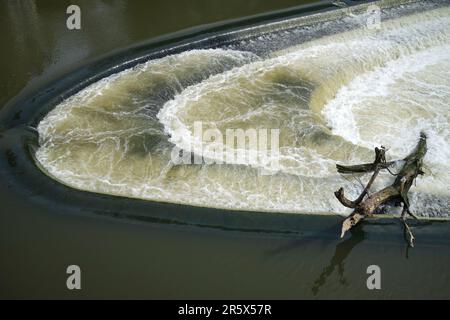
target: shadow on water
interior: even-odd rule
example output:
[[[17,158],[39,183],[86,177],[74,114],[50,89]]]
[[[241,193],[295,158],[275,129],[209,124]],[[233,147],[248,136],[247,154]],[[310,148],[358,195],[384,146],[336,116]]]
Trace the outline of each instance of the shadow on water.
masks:
[[[351,234],[346,240],[339,242],[336,246],[334,254],[327,265],[322,270],[320,274],[314,282],[311,291],[314,296],[317,296],[320,290],[326,283],[331,274],[337,269],[339,279],[338,280],[341,285],[345,286],[349,285],[344,275],[345,267],[345,261],[355,247],[363,242],[366,237],[363,228],[364,224],[355,227],[354,229],[350,230]],[[297,240],[269,252],[270,255],[277,255],[289,251],[305,247],[315,242],[319,236],[317,233],[315,236],[304,239]],[[322,240],[324,234],[329,235],[339,235],[341,224],[337,224],[320,232]],[[334,236],[326,243],[330,244],[336,241]]]
[[[361,224],[350,230],[351,236],[347,239],[337,244],[335,251],[327,266],[324,267],[321,273],[314,282],[311,291],[314,296],[318,295],[321,289],[326,283],[331,274],[337,269],[338,279],[339,283],[343,286],[348,286],[349,284],[344,274],[345,270],[345,262],[348,257],[354,248],[365,240],[367,236],[363,229],[366,226],[395,226],[398,221],[391,221],[387,223],[370,222],[370,224]],[[405,250],[405,259],[409,259],[410,250],[413,249],[409,244],[408,235],[405,227],[402,224],[398,231],[401,232],[403,226],[403,235]],[[444,223],[437,221],[432,222],[430,221],[417,221],[413,227],[413,233],[415,228],[418,231],[423,228],[431,225],[434,223]]]
[[[344,241],[339,243],[336,247],[335,252],[328,265],[324,267],[322,272],[319,276],[314,282],[314,284],[311,291],[315,297],[319,293],[320,289],[326,282],[328,278],[333,272],[337,268],[339,279],[339,283],[347,287],[348,283],[344,275],[344,269],[346,259],[354,248],[364,240],[365,234],[363,230],[362,225],[360,225],[351,230],[351,237]]]
[[[266,51],[266,44],[253,47],[239,38],[259,36],[241,32],[232,37],[225,33],[219,37],[220,28],[211,29],[217,36],[215,42],[203,38],[204,30],[137,47],[94,63],[89,61],[114,48],[125,47],[150,36],[145,30],[162,33],[181,28],[175,22],[167,23],[163,8],[154,11],[156,2],[146,2],[134,9],[128,8],[113,15],[116,6],[100,8],[118,21],[97,27],[99,19],[85,19],[84,33],[62,33],[66,29],[57,29],[59,17],[51,14],[60,7],[53,4],[47,9],[39,3],[30,2],[30,17],[38,17],[29,39],[19,37],[28,29],[19,26],[10,33],[11,43],[2,56],[11,72],[3,72],[7,76],[3,99],[18,91],[33,77],[40,75],[37,86],[75,68],[80,58],[86,66],[35,94],[25,92],[0,115],[3,121],[0,130],[0,200],[2,207],[0,214],[0,280],[2,297],[73,297],[73,292],[67,291],[61,278],[68,263],[79,263],[92,280],[81,293],[84,298],[114,297],[177,298],[269,297],[273,298],[324,295],[336,298],[336,292],[326,293],[326,285],[342,284],[352,290],[357,281],[351,280],[350,261],[360,266],[368,255],[378,254],[375,246],[360,251],[369,241],[381,248],[380,261],[399,272],[392,282],[391,293],[404,298],[401,288],[405,282],[420,297],[449,297],[448,272],[450,237],[449,223],[434,224],[432,229],[419,222],[411,223],[419,242],[406,269],[402,252],[396,249],[402,244],[401,227],[395,222],[378,224],[371,222],[355,228],[345,240],[338,241],[341,218],[334,216],[281,215],[276,213],[241,212],[154,202],[91,193],[72,189],[50,178],[38,169],[29,149],[38,144],[36,133],[29,126],[34,124],[63,97],[68,96],[119,66],[124,68],[138,62],[160,57],[164,45],[173,51],[235,44],[235,49]],[[150,116],[155,116],[158,105],[172,97],[174,91],[168,90],[153,98],[153,105],[144,111]],[[300,262],[298,250],[307,258],[298,266],[300,282],[284,276],[292,261]],[[100,29],[120,25],[121,20],[130,32],[107,38]],[[162,17],[161,30],[149,27],[149,12],[155,12],[155,16]],[[145,137],[147,151],[160,143],[160,135]],[[289,39],[272,45],[271,50],[280,49],[299,36],[293,32]],[[335,253],[330,257],[317,256],[323,243]],[[268,244],[274,248],[267,254],[271,256],[286,255],[285,259],[266,259]],[[317,33],[312,28],[301,35],[301,39],[308,39]],[[308,279],[311,268],[320,275],[311,284]],[[187,16],[185,10],[174,10],[179,13],[180,24]],[[142,154],[145,149],[136,148],[132,151]],[[242,7],[242,2],[234,1],[237,9]],[[183,27],[199,23],[186,21]],[[192,39],[200,41],[195,46],[190,44]],[[20,17],[23,11],[13,11],[14,21],[16,12]],[[40,38],[45,35],[42,43],[31,38]],[[173,3],[161,1],[165,5],[173,7]],[[367,297],[365,290],[357,297]],[[4,2],[14,10],[15,4]],[[313,139],[326,139],[323,134]],[[332,277],[336,269],[339,279]],[[343,31],[350,27],[342,23]],[[92,10],[86,8],[87,18]],[[358,244],[358,249],[347,259]],[[48,72],[49,78],[42,78]]]

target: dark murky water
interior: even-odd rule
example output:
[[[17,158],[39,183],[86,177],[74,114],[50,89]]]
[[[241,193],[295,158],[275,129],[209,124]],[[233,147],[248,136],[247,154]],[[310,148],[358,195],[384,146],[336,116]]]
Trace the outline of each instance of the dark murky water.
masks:
[[[417,240],[417,248],[407,249],[400,223],[389,219],[370,222],[355,230],[350,238],[337,240],[341,219],[337,217],[280,216],[272,213],[262,217],[249,213],[219,214],[213,209],[150,205],[144,201],[114,198],[72,191],[54,181],[34,179],[33,161],[15,150],[24,142],[18,138],[21,128],[0,133],[0,298],[276,298],[450,298],[450,230],[448,222],[418,222],[413,225]],[[299,1],[280,0],[272,1],[215,1],[78,1],[83,14],[81,31],[68,31],[65,27],[65,3],[48,1],[1,2],[0,21],[2,31],[0,106],[19,93],[25,94],[113,50],[126,47],[150,38],[189,27],[298,5]],[[82,272],[82,290],[75,292],[66,289],[66,267],[72,264],[80,265]],[[366,267],[374,264],[380,266],[382,273],[382,290],[369,291],[366,286]],[[189,224],[163,219],[168,216],[190,217]],[[146,218],[145,212],[158,211],[158,217]],[[139,216],[127,217],[129,211],[139,212]],[[202,223],[202,217],[209,221],[215,219],[214,223]],[[268,226],[285,231],[272,232]]]

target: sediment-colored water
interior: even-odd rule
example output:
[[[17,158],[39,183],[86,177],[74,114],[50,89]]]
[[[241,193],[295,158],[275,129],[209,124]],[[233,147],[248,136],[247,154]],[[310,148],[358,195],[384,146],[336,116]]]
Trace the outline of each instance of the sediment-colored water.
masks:
[[[36,153],[37,161],[47,173],[64,184],[87,191],[158,201],[243,210],[310,213],[347,212],[334,197],[333,192],[343,185],[350,197],[357,195],[361,187],[355,178],[345,178],[336,173],[335,163],[371,162],[373,158],[373,147],[383,144],[389,148],[388,155],[394,159],[405,157],[416,144],[420,131],[427,132],[430,149],[425,159],[426,173],[412,189],[412,205],[414,212],[426,216],[447,216],[450,196],[450,130],[450,7],[444,2],[437,6],[414,4],[412,12],[396,15],[395,8],[387,10],[391,17],[382,21],[379,29],[368,28],[364,25],[301,43],[291,43],[283,49],[264,53],[222,49],[194,50],[150,61],[106,78],[84,89],[56,107],[39,124],[40,146]],[[238,156],[241,150],[197,138],[194,128],[199,121],[203,130],[212,129],[225,133],[227,129],[279,129],[279,166],[274,171],[268,158],[253,163],[234,161],[230,163],[174,164],[172,154],[174,147],[187,151],[204,150],[207,159],[220,161],[213,152],[206,153],[210,146]],[[336,14],[335,20],[323,22],[321,27],[332,32],[341,15]],[[377,188],[394,178],[386,173],[378,182]],[[363,13],[354,19],[365,19]],[[265,36],[256,41],[267,41]]]

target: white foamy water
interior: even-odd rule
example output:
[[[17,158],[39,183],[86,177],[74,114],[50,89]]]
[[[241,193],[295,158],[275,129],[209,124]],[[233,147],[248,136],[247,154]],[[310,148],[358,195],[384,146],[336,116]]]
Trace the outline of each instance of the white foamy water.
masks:
[[[348,213],[334,198],[333,192],[343,185],[350,197],[357,195],[361,187],[353,180],[349,181],[336,173],[335,163],[371,162],[373,158],[373,147],[383,144],[389,147],[388,155],[392,158],[401,158],[407,155],[417,142],[421,130],[429,136],[429,151],[425,159],[426,173],[411,190],[413,210],[419,214],[447,216],[449,207],[450,159],[449,105],[450,92],[450,9],[446,5],[421,11],[419,6],[417,12],[383,21],[381,30],[370,30],[364,27],[297,44],[260,58],[251,53],[231,50],[196,50],[152,61],[104,79],[88,87],[56,107],[39,124],[40,146],[35,156],[44,169],[58,181],[79,189],[122,196],[203,206],[245,210],[310,213]],[[195,137],[193,124],[202,121],[204,131],[212,128],[224,133],[229,129],[280,129],[279,172],[271,175],[261,175],[261,168],[267,168],[267,162],[260,162],[250,166],[246,163],[174,165],[170,159],[174,145],[183,150],[207,149],[211,144]],[[388,173],[378,181],[378,188],[393,179]],[[240,151],[223,145],[218,146],[226,153],[239,154]],[[215,153],[208,153],[208,159],[215,158]]]

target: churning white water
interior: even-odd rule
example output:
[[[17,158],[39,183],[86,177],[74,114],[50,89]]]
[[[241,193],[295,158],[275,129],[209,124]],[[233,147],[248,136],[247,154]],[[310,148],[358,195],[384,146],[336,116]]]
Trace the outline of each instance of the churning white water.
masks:
[[[425,159],[426,174],[412,189],[412,208],[418,214],[448,216],[450,192],[450,8],[443,2],[433,6],[415,5],[414,11],[381,21],[381,29],[369,29],[364,26],[301,43],[293,43],[287,48],[260,57],[250,52],[220,49],[194,50],[148,62],[104,79],[86,88],[57,106],[39,123],[40,145],[35,157],[50,176],[68,185],[79,189],[122,196],[211,207],[247,210],[308,213],[347,212],[334,198],[333,192],[343,185],[350,196],[356,196],[361,188],[357,180],[345,178],[336,173],[335,163],[353,164],[373,161],[373,147],[383,144],[389,148],[388,156],[394,159],[405,157],[417,142],[420,130],[428,134],[429,151]],[[224,142],[199,140],[194,131],[197,122],[202,122],[203,130],[210,129],[225,133],[228,129],[279,129],[278,171],[262,174],[262,169],[270,169],[267,162],[261,161],[252,164],[236,161],[229,163],[173,164],[174,146],[182,150],[204,150],[213,145],[227,153],[238,154],[244,150],[231,150]],[[378,188],[393,179],[388,173],[378,181]],[[207,159],[215,158],[216,153],[209,153]],[[327,21],[327,28],[333,28],[333,22]]]

